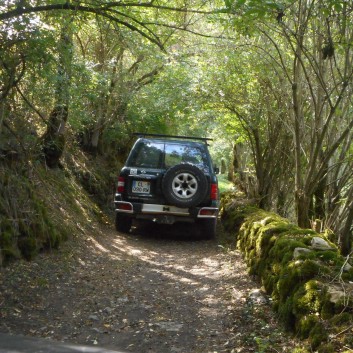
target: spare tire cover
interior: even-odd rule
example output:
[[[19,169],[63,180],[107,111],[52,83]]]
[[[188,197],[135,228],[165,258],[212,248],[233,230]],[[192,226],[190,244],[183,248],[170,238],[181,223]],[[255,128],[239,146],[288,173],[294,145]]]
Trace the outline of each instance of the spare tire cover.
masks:
[[[171,167],[166,172],[162,180],[162,191],[167,202],[171,205],[183,208],[196,206],[202,202],[205,198],[208,190],[208,186],[207,179],[203,172],[196,166],[188,163],[182,163]]]

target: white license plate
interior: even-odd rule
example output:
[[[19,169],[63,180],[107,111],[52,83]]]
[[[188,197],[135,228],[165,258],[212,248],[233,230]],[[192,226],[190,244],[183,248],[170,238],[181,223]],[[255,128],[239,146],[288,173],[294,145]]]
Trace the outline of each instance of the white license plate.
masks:
[[[135,193],[150,193],[150,182],[144,181],[138,181],[134,180],[132,186],[132,192]]]

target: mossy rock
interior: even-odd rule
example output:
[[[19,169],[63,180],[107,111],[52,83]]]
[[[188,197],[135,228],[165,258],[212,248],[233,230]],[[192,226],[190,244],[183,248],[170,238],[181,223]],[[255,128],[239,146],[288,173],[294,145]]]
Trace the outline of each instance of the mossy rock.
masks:
[[[305,247],[305,244],[303,242],[296,240],[292,240],[288,239],[285,235],[282,235],[282,236],[278,238],[274,245],[271,249],[269,253],[269,257],[271,257],[271,261],[280,263],[284,265],[288,264],[292,259],[293,257],[293,253],[295,248],[300,247]]]
[[[295,315],[299,318],[308,314],[308,313],[313,314],[325,320],[330,318],[334,315],[335,311],[335,306],[329,299],[326,288],[320,281],[314,280],[310,280],[301,287],[298,290],[294,295],[293,302],[294,300],[294,308],[293,308]]]
[[[322,319],[327,320],[331,318],[336,314],[335,305],[335,304],[330,301],[330,298],[328,294],[327,293],[324,297],[324,298],[321,309],[320,314],[322,318]]]
[[[292,297],[288,297],[279,305],[278,303],[277,309],[280,320],[282,321],[285,326],[286,329],[291,330],[293,331],[295,327],[296,319],[295,315],[293,313],[293,299]]]
[[[307,315],[302,317],[296,324],[296,331],[301,339],[305,339],[309,337],[310,333],[314,326],[318,323],[319,319],[316,315],[310,314],[312,315]]]
[[[273,294],[274,288],[276,287],[278,276],[272,274],[271,272],[267,271],[267,273],[265,274],[263,273],[262,279],[262,283],[267,293]]]
[[[290,269],[286,268],[283,268],[283,269],[277,283],[276,290],[278,292],[278,296],[280,301],[283,302],[297,290],[297,288],[300,284],[300,280],[299,273]]]

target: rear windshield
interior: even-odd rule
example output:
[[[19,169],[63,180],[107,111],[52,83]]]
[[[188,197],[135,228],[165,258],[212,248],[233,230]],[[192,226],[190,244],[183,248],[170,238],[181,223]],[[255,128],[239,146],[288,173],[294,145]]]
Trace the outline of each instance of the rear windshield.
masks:
[[[168,143],[148,141],[143,141],[136,145],[131,154],[127,162],[127,166],[132,167],[166,169],[177,164],[184,163],[191,163],[197,166],[205,172],[209,172],[209,167],[207,151],[200,146],[190,144]]]
[[[163,161],[164,147],[164,143],[158,143],[145,141],[136,145],[131,154],[127,162],[127,166],[131,167],[154,168],[161,168]]]

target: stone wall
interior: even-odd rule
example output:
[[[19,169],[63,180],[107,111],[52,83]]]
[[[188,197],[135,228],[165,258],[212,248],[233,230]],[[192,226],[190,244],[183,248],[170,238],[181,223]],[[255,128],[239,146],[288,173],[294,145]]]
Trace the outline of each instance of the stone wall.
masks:
[[[317,233],[310,229],[302,229],[273,213],[266,212],[253,206],[251,202],[237,199],[233,194],[223,194],[221,205],[221,217],[226,231],[233,234],[238,248],[242,253],[252,275],[256,276],[267,293],[272,299],[274,309],[285,326],[302,339],[308,339],[313,350],[321,352],[343,352],[346,348],[350,353],[353,347],[353,270],[351,265],[352,259],[341,256],[336,246],[328,234]]]

